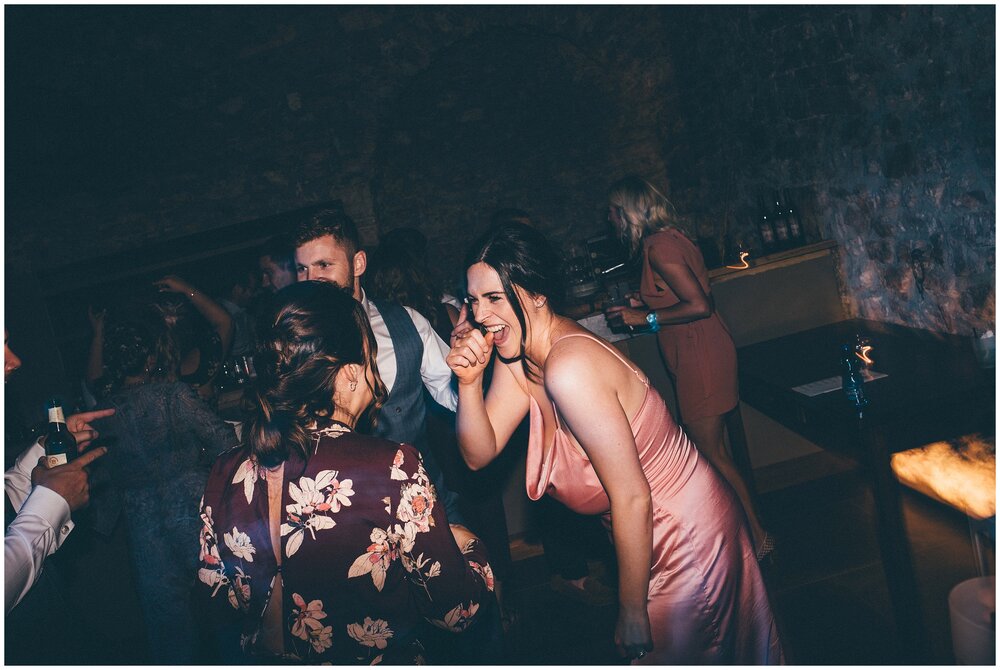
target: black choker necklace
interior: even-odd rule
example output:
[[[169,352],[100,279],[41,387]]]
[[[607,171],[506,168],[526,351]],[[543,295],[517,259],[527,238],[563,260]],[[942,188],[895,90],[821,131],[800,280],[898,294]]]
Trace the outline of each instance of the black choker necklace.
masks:
[[[502,355],[497,350],[497,356],[500,361],[505,364],[510,364],[518,362],[523,360],[524,356],[523,352],[512,358],[507,358]]]

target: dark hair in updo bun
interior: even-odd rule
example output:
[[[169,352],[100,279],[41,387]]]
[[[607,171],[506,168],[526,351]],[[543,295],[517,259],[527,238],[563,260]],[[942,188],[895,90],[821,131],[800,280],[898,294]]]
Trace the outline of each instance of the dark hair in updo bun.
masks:
[[[361,304],[332,283],[319,281],[294,283],[275,294],[261,318],[258,327],[259,348],[255,356],[257,408],[248,425],[247,444],[254,459],[264,467],[273,467],[287,460],[293,448],[304,458],[308,459],[307,425],[317,418],[332,415],[335,381],[340,370],[347,364],[371,365],[374,375],[374,402],[368,411],[373,416],[384,403],[386,392],[375,363],[376,345],[367,316]]]

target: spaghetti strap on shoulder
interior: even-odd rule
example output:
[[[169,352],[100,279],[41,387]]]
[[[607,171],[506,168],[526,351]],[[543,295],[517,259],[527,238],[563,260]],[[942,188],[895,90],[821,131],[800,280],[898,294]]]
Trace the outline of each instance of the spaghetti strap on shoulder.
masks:
[[[601,345],[616,357],[633,372],[642,383],[648,387],[649,383],[648,378],[629,361],[614,347],[605,342],[599,338],[586,333],[570,333],[560,338],[555,342],[557,343],[570,337],[584,337],[593,341]]]

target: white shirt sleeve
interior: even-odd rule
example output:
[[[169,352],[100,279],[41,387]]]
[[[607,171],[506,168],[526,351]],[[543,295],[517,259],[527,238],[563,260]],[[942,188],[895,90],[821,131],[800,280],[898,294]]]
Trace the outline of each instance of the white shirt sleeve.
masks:
[[[32,487],[31,480],[31,472],[38,463],[38,459],[44,456],[44,448],[37,440],[33,445],[20,454],[12,467],[5,472],[5,490],[14,510],[19,510],[31,492]]]
[[[41,571],[44,559],[58,549],[74,526],[70,518],[69,504],[58,494],[44,486],[32,487],[31,472],[44,454],[44,448],[37,441],[17,458],[14,465],[5,472],[5,492],[18,514],[5,533],[5,612],[9,612],[23,597],[34,583]]]
[[[34,584],[42,570],[44,560],[59,548],[72,528],[70,520],[70,508],[65,499],[57,493],[43,486],[36,486],[27,497],[14,520],[6,530],[4,548],[5,599],[5,615],[15,607]]]
[[[418,312],[408,307],[405,307],[423,343],[423,352],[420,370],[422,379],[425,387],[437,403],[452,411],[457,411],[457,394],[451,383],[452,377],[452,372],[446,361],[450,348],[434,331],[428,320]]]

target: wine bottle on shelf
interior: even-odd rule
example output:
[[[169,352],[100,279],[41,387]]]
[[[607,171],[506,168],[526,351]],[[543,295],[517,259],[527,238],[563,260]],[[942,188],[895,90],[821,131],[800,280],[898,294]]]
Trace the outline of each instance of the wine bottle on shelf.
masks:
[[[777,250],[783,250],[789,248],[789,229],[787,216],[780,199],[778,190],[776,190],[773,197],[774,201],[774,209],[772,215]]]
[[[53,467],[67,463],[77,457],[77,441],[67,427],[62,406],[58,400],[53,399],[48,402],[48,426],[44,441],[47,467]]]
[[[798,210],[792,203],[785,194],[784,198],[785,210],[788,225],[789,237],[789,245],[792,247],[797,247],[804,244],[804,236]]]
[[[762,255],[769,254],[776,250],[776,244],[774,227],[769,217],[769,213],[763,201],[758,199],[758,215],[757,226],[762,245]]]

